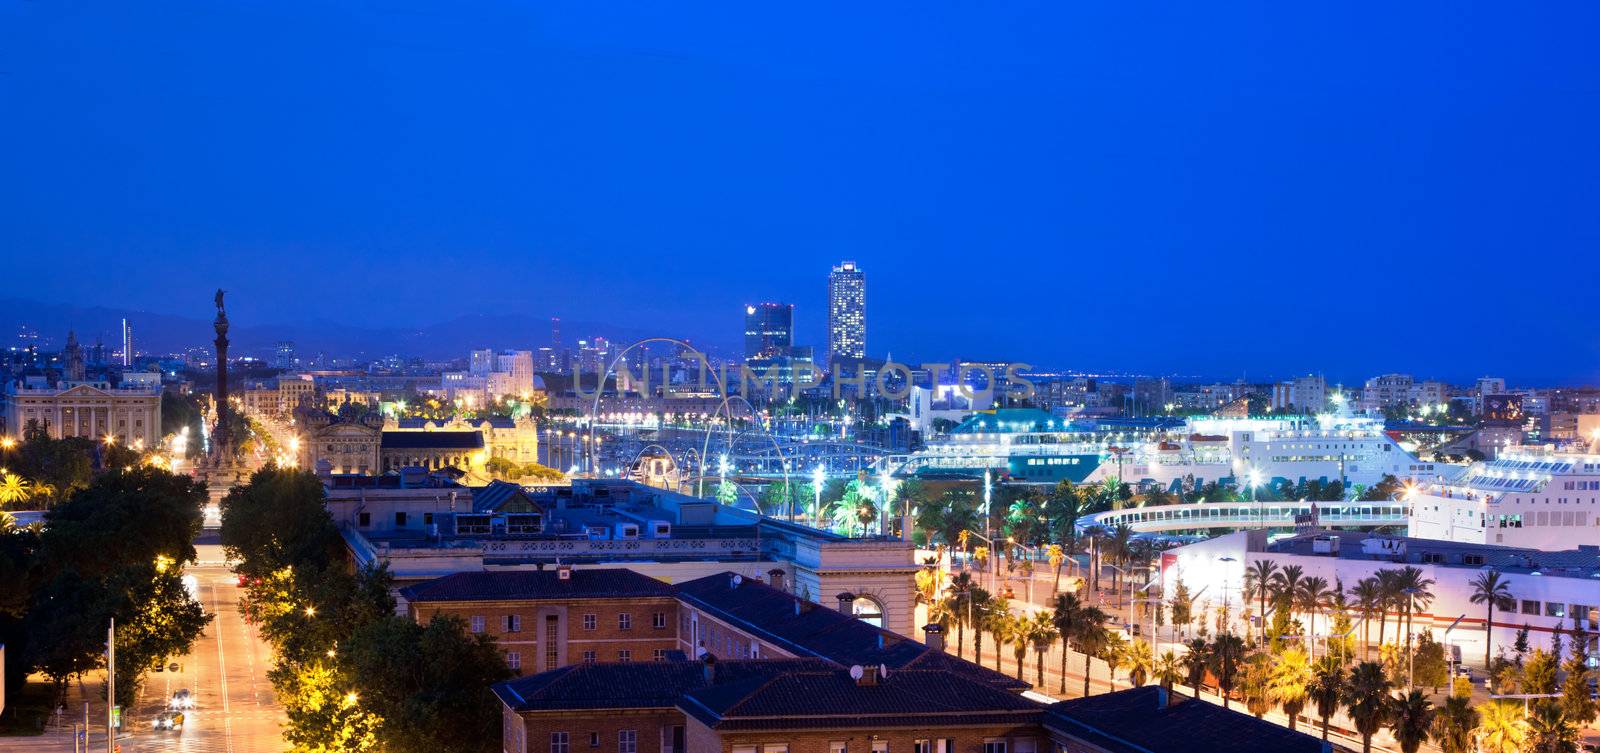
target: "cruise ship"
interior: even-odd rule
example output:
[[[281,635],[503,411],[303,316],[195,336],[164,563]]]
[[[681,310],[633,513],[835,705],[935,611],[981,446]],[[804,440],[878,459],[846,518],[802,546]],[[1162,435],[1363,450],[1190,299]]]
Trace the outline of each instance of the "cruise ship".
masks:
[[[1144,420],[1081,420],[1056,417],[1037,409],[1002,409],[974,414],[942,438],[910,457],[900,472],[925,476],[981,476],[986,470],[998,477],[1025,483],[1054,484],[1062,480],[1088,484],[1113,479],[1138,486],[1158,486],[1178,494],[1214,483],[1236,486],[1251,482],[1343,481],[1346,488],[1375,484],[1389,474],[1403,480],[1430,481],[1453,475],[1455,466],[1419,461],[1384,432],[1381,420],[1342,414],[1326,414],[1313,417],[1152,419]]]

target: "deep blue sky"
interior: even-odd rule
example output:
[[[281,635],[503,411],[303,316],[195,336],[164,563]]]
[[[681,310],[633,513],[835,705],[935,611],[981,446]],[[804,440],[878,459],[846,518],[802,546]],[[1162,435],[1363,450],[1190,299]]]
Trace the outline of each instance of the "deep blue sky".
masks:
[[[8,262],[5,296],[206,316],[209,289],[230,288],[236,319],[418,325],[483,311],[553,315],[733,341],[745,300],[793,301],[806,339],[819,343],[828,265],[852,257],[869,271],[869,350],[875,355],[1008,358],[1087,368],[1253,375],[1319,370],[1350,380],[1389,369],[1460,379],[1491,372],[1527,380],[1600,381],[1600,328],[1595,327],[1600,252],[1600,7],[1592,3],[1191,3],[1187,9],[1125,2],[434,2],[0,0],[0,248]]]

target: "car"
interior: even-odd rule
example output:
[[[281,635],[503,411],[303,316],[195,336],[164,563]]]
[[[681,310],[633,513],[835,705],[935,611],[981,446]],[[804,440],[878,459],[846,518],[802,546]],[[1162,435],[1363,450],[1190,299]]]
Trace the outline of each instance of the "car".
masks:
[[[176,710],[184,710],[194,708],[195,704],[194,696],[189,689],[180,689],[173,695],[169,704],[170,708]]]
[[[184,724],[185,718],[184,714],[179,711],[167,711],[159,714],[152,720],[152,727],[157,730],[181,730]]]
[[[177,672],[180,670],[180,666],[178,662],[171,662],[168,666],[168,670],[172,672]]]

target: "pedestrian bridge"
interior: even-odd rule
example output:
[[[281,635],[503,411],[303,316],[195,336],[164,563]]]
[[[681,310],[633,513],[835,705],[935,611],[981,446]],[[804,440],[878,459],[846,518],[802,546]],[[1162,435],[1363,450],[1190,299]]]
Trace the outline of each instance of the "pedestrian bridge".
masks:
[[[1307,502],[1263,502],[1190,503],[1137,507],[1096,513],[1079,519],[1079,527],[1096,526],[1111,528],[1126,523],[1135,533],[1168,533],[1197,530],[1295,526],[1297,516],[1309,515],[1313,504],[1317,507],[1317,524],[1322,527],[1365,528],[1407,525],[1407,506],[1397,501]]]

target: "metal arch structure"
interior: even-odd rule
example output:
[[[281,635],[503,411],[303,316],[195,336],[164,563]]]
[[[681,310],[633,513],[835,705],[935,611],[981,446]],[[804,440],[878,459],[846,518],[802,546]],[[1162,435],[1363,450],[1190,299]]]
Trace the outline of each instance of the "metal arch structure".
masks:
[[[644,452],[652,448],[655,448],[666,454],[673,462],[675,466],[681,473],[686,466],[673,454],[671,450],[660,444],[652,442],[644,445],[639,450],[628,463],[627,467],[631,468],[642,456]]]
[[[655,343],[675,344],[697,353],[692,345],[685,341],[669,337],[649,337],[637,341],[623,348],[609,363],[605,371],[599,374],[589,419],[588,449],[585,454],[585,471],[592,474],[595,460],[594,441],[600,401],[603,395],[606,378],[614,373],[616,365],[621,362],[628,353],[640,346]],[[713,376],[717,378],[718,387],[726,394],[726,386],[721,377],[715,370],[711,369]],[[576,374],[574,381],[574,389],[581,392],[581,374]],[[710,364],[702,355],[701,360],[709,369]]]
[[[731,452],[733,444],[733,432],[731,406],[731,401],[737,399],[745,404],[753,419],[757,417],[757,411],[752,403],[742,395],[727,394],[725,390],[725,395],[713,417],[726,413],[728,445]],[[778,455],[779,466],[784,478],[785,489],[790,490],[791,486],[787,462],[784,458],[782,449],[769,429],[765,433]],[[696,496],[703,496],[703,481],[705,477],[703,465],[709,449],[709,440],[712,432],[707,428],[703,442],[700,459],[702,470],[696,489]],[[761,507],[756,504],[758,512]]]
[[[1352,528],[1373,529],[1408,524],[1408,506],[1395,500],[1334,502],[1284,501],[1185,503],[1128,508],[1096,513],[1081,518],[1078,523],[1080,530],[1092,527],[1113,527],[1126,523],[1135,533],[1167,533],[1179,531],[1209,529],[1239,529],[1295,526],[1297,515],[1309,514],[1312,505],[1317,505],[1319,525]]]
[[[600,400],[603,395],[606,378],[614,374],[616,366],[621,363],[627,354],[640,346],[655,343],[674,344],[699,354],[690,343],[673,337],[649,337],[637,341],[623,348],[609,363],[604,373],[599,375],[590,414],[588,442],[588,448],[585,454],[585,471],[593,474],[597,454],[595,436],[598,421]],[[755,407],[742,395],[731,394],[727,387],[725,375],[711,368],[708,360],[700,353],[700,361],[712,374],[720,391],[724,396],[715,416],[726,413],[731,447],[732,425],[731,400],[736,398],[746,405],[753,417],[758,413]],[[703,470],[711,432],[708,428],[698,462],[701,466],[701,481],[697,482],[697,497],[703,489]],[[768,430],[764,432],[778,451],[786,489],[790,488],[787,463],[782,461],[782,452],[774,435]],[[575,380],[575,389],[581,389],[581,376]]]

